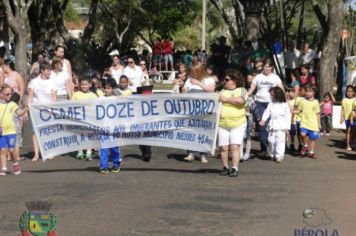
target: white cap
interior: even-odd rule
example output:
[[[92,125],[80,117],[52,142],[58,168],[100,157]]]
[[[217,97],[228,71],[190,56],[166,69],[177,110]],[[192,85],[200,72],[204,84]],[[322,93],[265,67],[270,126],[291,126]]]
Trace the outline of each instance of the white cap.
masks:
[[[119,55],[119,51],[116,49],[112,51],[109,53],[110,56]]]

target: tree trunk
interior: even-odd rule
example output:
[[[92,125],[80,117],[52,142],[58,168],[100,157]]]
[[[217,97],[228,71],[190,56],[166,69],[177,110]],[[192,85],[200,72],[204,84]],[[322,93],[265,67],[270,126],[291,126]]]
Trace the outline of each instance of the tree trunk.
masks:
[[[298,28],[297,39],[296,48],[300,49],[302,45],[303,36],[304,20],[304,5],[305,1],[303,0],[301,0],[301,4],[299,18]]]
[[[340,35],[341,32],[344,13],[344,1],[336,0],[332,0],[328,2],[328,32],[324,32],[325,37],[324,39],[323,46],[322,55],[320,63],[321,67],[320,72],[320,94],[322,95],[326,92],[333,92],[333,86],[335,83],[335,77],[334,72],[337,55],[339,51]]]
[[[12,2],[8,1],[4,2],[6,10],[6,14],[10,29],[11,29],[15,36],[15,41],[16,53],[15,51],[16,60],[15,67],[16,71],[22,75],[22,77],[26,79],[28,74],[26,47],[26,29],[25,29],[27,14],[29,7],[32,2],[32,0],[25,1],[21,0],[20,4]]]
[[[28,12],[28,18],[30,26],[31,32],[31,40],[33,44],[32,49],[32,61],[36,61],[36,57],[41,51],[45,49],[47,43],[53,46],[56,33],[57,33],[56,28],[53,17],[51,6],[51,1],[34,1],[31,5]]]
[[[15,39],[16,46],[15,51],[16,59],[15,68],[18,73],[20,73],[25,80],[26,81],[28,76],[28,72],[27,55],[26,38],[26,34],[25,25],[23,22],[23,26],[19,33]]]

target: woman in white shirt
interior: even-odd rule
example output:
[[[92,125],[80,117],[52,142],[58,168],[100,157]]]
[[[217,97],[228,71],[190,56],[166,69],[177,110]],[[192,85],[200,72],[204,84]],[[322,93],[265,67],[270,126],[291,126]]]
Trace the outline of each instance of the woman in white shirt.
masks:
[[[50,78],[51,71],[50,70],[50,65],[47,63],[41,63],[40,66],[40,75],[37,77],[31,80],[28,86],[28,107],[33,103],[44,102],[52,102],[56,101],[57,97],[57,89],[55,84]],[[34,131],[32,137],[34,149],[35,154],[32,161],[37,161],[39,158],[39,145],[36,137]]]
[[[119,55],[118,54],[114,54],[113,56],[112,54],[112,64],[110,68],[109,67],[109,71],[113,79],[114,78],[118,84],[121,76],[123,73],[124,68],[121,64]]]
[[[187,93],[202,92],[214,92],[215,90],[215,79],[207,74],[205,66],[203,64],[197,63],[199,64],[194,65],[191,70],[187,80],[186,81],[183,88],[183,92]],[[188,150],[188,156],[184,158],[184,160],[189,161],[193,161],[194,159],[194,154],[193,152]],[[206,153],[202,153],[200,154],[202,163],[206,163],[208,162]]]
[[[123,74],[127,76],[129,79],[129,89],[131,89],[135,94],[137,91],[137,87],[141,87],[142,83],[144,82],[144,78],[142,69],[138,66],[135,64],[135,61],[132,56],[129,56],[127,60],[128,64],[125,68],[123,72]]]
[[[257,89],[256,98],[256,103],[261,118],[270,101],[271,103],[270,89],[277,86],[283,89],[283,85],[281,80],[278,75],[277,75],[272,72],[273,68],[273,64],[271,60],[267,59],[263,67],[263,73],[257,75],[252,82],[251,87],[248,92],[249,96],[253,94],[254,90]],[[266,156],[267,152],[268,142],[267,137],[268,139],[267,125],[268,127],[268,120],[264,126],[257,125],[260,142],[261,149],[260,156]]]
[[[57,57],[54,57],[52,61],[52,68],[50,76],[50,78],[56,86],[57,90],[57,100],[67,100],[71,97],[72,91],[70,83],[70,77],[68,73],[64,71],[63,70],[63,63],[61,59]]]

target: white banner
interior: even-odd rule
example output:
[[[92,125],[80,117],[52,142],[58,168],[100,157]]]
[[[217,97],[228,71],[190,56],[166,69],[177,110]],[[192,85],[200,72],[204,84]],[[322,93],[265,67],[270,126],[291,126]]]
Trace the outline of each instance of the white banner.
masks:
[[[39,142],[41,153],[44,160],[57,155],[80,150],[98,148],[105,148],[128,145],[149,145],[185,149],[202,152],[213,152],[215,148],[216,136],[220,114],[220,104],[218,100],[218,94],[212,93],[196,93],[192,94],[163,94],[122,96],[118,97],[102,97],[95,99],[56,102],[52,103],[39,103],[31,105],[30,110],[31,118],[35,133]]]

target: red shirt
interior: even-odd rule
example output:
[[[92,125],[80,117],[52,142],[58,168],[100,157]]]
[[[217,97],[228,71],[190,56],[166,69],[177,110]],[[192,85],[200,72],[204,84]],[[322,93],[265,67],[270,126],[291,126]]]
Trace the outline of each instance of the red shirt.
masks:
[[[160,42],[158,42],[154,44],[153,47],[153,55],[160,55],[161,54],[162,46]]]
[[[169,40],[164,40],[164,42],[162,44],[163,50],[163,54],[173,54],[173,45],[171,41]]]

